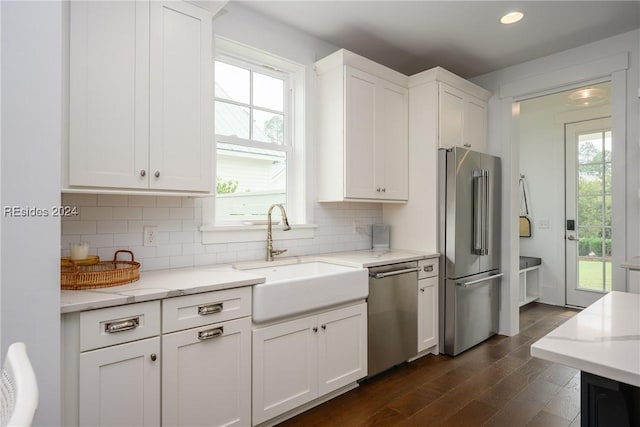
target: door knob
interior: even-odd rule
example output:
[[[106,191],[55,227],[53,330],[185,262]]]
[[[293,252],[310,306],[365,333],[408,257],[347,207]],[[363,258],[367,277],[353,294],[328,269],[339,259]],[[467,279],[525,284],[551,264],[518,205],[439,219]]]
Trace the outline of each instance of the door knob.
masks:
[[[567,238],[567,240],[574,241],[580,241],[580,239],[573,236],[574,235],[569,235]]]

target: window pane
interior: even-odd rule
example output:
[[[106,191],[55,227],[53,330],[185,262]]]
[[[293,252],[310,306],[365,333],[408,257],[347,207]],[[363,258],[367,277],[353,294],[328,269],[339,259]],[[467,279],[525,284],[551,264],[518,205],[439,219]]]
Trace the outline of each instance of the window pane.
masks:
[[[578,170],[578,186],[579,196],[581,197],[585,195],[598,195],[603,193],[602,170],[604,165],[600,164],[591,164],[587,165],[579,165]]]
[[[602,226],[603,216],[603,196],[586,196],[584,197],[579,197],[578,202],[578,226]]]
[[[604,197],[605,208],[604,211],[605,218],[604,219],[604,225],[610,227],[612,222],[611,210],[612,202],[612,197],[609,195]]]
[[[578,253],[579,257],[602,257],[602,229],[594,227],[580,227],[578,231],[579,242],[578,243]]]
[[[249,108],[239,106],[220,101],[215,101],[215,133],[220,135],[231,136],[236,136],[240,138],[249,139],[249,132],[250,112]]]
[[[602,153],[603,149],[602,144],[602,133],[593,133],[589,134],[583,134],[578,136],[578,154],[579,164],[602,162]]]
[[[604,265],[601,259],[590,260],[579,258],[578,275],[578,287],[583,289],[598,290],[603,290],[603,269]]]
[[[612,188],[612,172],[611,165],[612,164],[609,163],[605,164],[605,173],[604,177],[605,181],[605,193],[607,194],[611,194]]]
[[[260,107],[281,112],[283,112],[284,100],[284,84],[283,80],[255,72],[253,74],[253,106]]]
[[[275,203],[286,203],[286,153],[245,147],[219,143],[217,153],[217,185],[218,193],[216,201],[216,222],[235,221],[258,221],[266,219],[268,207]]]
[[[280,144],[284,144],[284,129],[283,116],[281,115],[258,110],[254,110],[253,123],[253,139],[257,141]]]
[[[250,74],[249,70],[221,62],[215,60],[215,97],[221,98],[243,103],[248,105],[250,101]]]

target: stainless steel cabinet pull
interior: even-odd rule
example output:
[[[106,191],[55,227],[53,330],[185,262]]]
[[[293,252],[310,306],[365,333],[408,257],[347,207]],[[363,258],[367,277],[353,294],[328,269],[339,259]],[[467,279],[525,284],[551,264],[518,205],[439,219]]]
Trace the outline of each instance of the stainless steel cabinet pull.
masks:
[[[218,303],[214,304],[201,306],[198,307],[198,314],[201,315],[207,315],[212,314],[219,313],[223,311],[223,303]]]
[[[504,273],[500,273],[488,277],[472,281],[466,282],[460,282],[456,283],[456,285],[464,288],[468,288],[480,283],[481,283],[498,278],[504,276]]]
[[[426,272],[432,272],[434,270],[434,266],[432,265],[427,265],[426,267],[425,265],[423,270]]]
[[[317,327],[313,327],[312,329],[314,333],[318,331],[318,328]]]
[[[376,190],[378,192],[382,191],[380,190],[382,189],[378,187]]]
[[[382,192],[386,192],[386,188],[383,187],[382,190]]]
[[[146,172],[145,170],[141,170],[140,172],[140,176],[142,177],[146,176]]]
[[[158,172],[157,170],[154,175],[156,178],[159,178],[160,174],[159,170]]]
[[[420,268],[416,267],[412,268],[411,268],[386,272],[380,273],[375,274],[373,277],[377,279],[381,279],[387,277],[403,274],[411,273],[420,271]]]
[[[224,331],[223,332],[223,327],[219,327],[217,328],[198,332],[198,339],[204,341],[202,340],[206,340],[222,336]]]
[[[153,352],[150,356],[151,361],[155,362],[157,359],[157,355],[154,353]]]
[[[132,318],[120,321],[105,323],[105,333],[113,333],[122,332],[134,329],[139,326],[139,317],[134,317],[136,318]]]
[[[326,330],[327,326],[325,325],[321,325],[321,328],[324,330]]]
[[[422,292],[425,292],[425,288],[420,288],[421,293]]]

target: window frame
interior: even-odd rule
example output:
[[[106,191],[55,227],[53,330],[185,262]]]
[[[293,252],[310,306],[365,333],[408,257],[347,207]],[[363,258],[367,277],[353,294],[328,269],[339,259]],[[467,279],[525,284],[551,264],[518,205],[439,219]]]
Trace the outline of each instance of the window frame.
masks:
[[[255,71],[270,76],[269,69],[289,74],[288,84],[289,102],[285,102],[285,130],[285,140],[283,144],[263,143],[259,141],[252,141],[248,146],[287,152],[287,213],[293,228],[281,238],[292,239],[313,237],[315,226],[313,222],[311,205],[306,196],[308,193],[306,171],[306,108],[305,86],[307,70],[305,66],[295,62],[244,44],[220,36],[214,35],[215,54],[211,57],[212,62],[219,60],[237,65],[228,61],[238,61],[244,69],[247,64],[254,64]],[[253,241],[264,240],[265,225],[222,224],[216,223],[215,208],[215,194],[203,200],[201,232],[203,244]],[[233,137],[221,137],[215,135],[213,151],[213,179],[216,180],[217,148],[218,142],[245,145],[244,139]],[[278,231],[276,226],[274,232],[277,238]],[[216,103],[215,94],[211,102]]]

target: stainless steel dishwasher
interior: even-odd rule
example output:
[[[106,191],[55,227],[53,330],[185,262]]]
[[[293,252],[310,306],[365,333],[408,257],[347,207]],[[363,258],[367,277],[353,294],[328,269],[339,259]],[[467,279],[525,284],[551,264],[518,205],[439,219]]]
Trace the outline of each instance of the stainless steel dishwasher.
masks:
[[[417,308],[418,274],[419,269],[416,262],[401,263],[369,268],[368,325],[368,375],[372,376],[403,362],[417,355]]]

